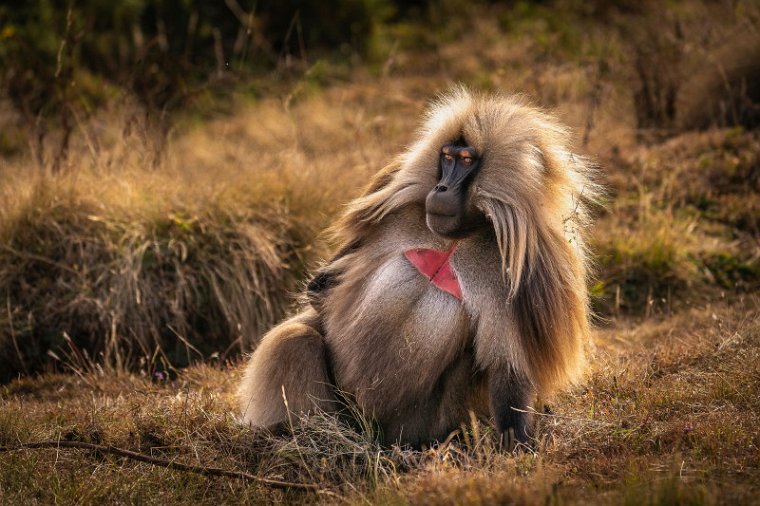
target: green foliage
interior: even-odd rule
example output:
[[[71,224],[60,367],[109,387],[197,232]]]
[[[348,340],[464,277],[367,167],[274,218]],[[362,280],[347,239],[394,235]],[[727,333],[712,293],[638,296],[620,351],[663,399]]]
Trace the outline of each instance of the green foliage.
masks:
[[[706,267],[710,272],[717,284],[726,289],[739,289],[750,290],[757,289],[760,284],[760,267],[754,263],[744,262],[729,253],[717,253],[706,258],[704,262]]]
[[[643,230],[614,237],[602,237],[593,242],[591,250],[596,254],[601,280],[592,287],[591,294],[596,313],[607,314],[623,311],[633,313],[649,312],[651,304],[667,301],[673,293],[678,293],[695,280],[696,263],[687,255],[688,250],[679,241],[678,235],[669,231],[673,224],[649,223],[644,225]]]
[[[317,1],[253,1],[208,2],[197,0],[121,0],[114,2],[102,0],[85,0],[66,4],[49,0],[15,0],[0,7],[0,61],[4,65],[0,83],[18,109],[31,117],[57,115],[72,102],[91,101],[99,90],[80,90],[82,74],[92,74],[130,91],[149,107],[176,109],[192,100],[199,87],[211,84],[222,86],[253,71],[270,69],[291,55],[304,60],[309,52],[342,51],[363,53],[377,23],[384,20],[391,13],[385,0],[339,1],[329,9]]]

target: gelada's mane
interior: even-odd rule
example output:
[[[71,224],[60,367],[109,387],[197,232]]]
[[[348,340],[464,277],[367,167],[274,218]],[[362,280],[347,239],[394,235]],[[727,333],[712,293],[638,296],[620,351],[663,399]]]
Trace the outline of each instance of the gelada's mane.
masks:
[[[470,191],[474,204],[489,218],[494,230],[506,289],[503,303],[512,305],[512,314],[517,323],[525,364],[520,364],[540,394],[575,378],[582,362],[584,345],[589,332],[586,282],[587,256],[580,232],[586,223],[587,203],[596,197],[598,190],[590,178],[592,170],[587,161],[569,151],[568,132],[549,115],[525,104],[522,99],[509,96],[478,96],[462,87],[441,96],[432,106],[413,146],[374,176],[364,194],[350,203],[346,212],[332,230],[342,247],[359,244],[389,214],[407,205],[421,203],[436,181],[440,146],[461,137],[481,153],[482,165]]]

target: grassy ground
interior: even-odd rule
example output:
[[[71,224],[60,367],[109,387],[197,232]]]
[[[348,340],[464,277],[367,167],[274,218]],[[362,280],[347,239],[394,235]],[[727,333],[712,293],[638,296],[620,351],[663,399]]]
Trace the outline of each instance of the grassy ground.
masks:
[[[167,461],[245,472],[259,477],[316,485],[313,491],[279,490],[250,479],[211,477],[136,462],[96,450],[41,449],[0,452],[0,503],[204,503],[259,502],[537,504],[752,504],[760,494],[760,137],[757,130],[724,124],[722,116],[706,131],[694,109],[713,72],[731,82],[731,31],[758,27],[757,5],[740,1],[731,9],[697,1],[676,3],[665,13],[610,11],[590,17],[561,12],[548,16],[543,7],[483,8],[439,33],[401,24],[389,31],[382,64],[361,64],[349,70],[322,61],[305,63],[306,72],[291,82],[262,77],[259,98],[235,97],[235,112],[217,119],[181,117],[165,142],[157,138],[129,101],[119,99],[78,127],[65,170],[55,175],[36,166],[32,154],[4,159],[0,182],[0,434],[0,448],[40,440],[78,441],[133,450]],[[293,421],[293,436],[277,437],[238,426],[233,396],[244,351],[287,311],[308,270],[331,249],[321,231],[371,175],[404,147],[427,100],[459,80],[476,88],[525,91],[575,129],[579,151],[597,158],[609,197],[600,206],[589,238],[598,268],[592,287],[596,326],[590,368],[580,385],[551,399],[540,418],[536,449],[512,455],[497,452],[489,422],[473,419],[455,438],[433,449],[415,451],[378,446],[370,423],[353,424],[326,416]],[[701,84],[678,94],[681,114],[670,118],[651,96],[654,119],[642,127],[642,86],[659,98],[693,69],[695,55],[722,64],[700,69]],[[656,82],[636,64],[638,58],[679,71]],[[674,18],[683,56],[672,48]]]
[[[760,377],[760,301],[752,297],[742,300],[717,302],[666,318],[643,322],[623,321],[598,333],[595,360],[583,385],[553,400],[550,413],[541,414],[536,451],[507,456],[495,449],[490,426],[474,420],[458,439],[422,452],[378,447],[372,436],[327,416],[293,421],[294,436],[278,438],[242,428],[235,421],[235,369],[198,364],[183,371],[176,380],[165,381],[101,370],[18,380],[0,389],[0,446],[35,440],[75,440],[127,448],[168,460],[249,472],[257,476],[318,485],[317,492],[287,492],[231,478],[211,478],[134,462],[89,450],[24,450],[1,454],[0,497],[3,503],[67,503],[138,502],[142,503],[275,501],[423,504],[555,504],[592,502],[602,504],[755,504],[760,476],[760,430],[758,424]]]

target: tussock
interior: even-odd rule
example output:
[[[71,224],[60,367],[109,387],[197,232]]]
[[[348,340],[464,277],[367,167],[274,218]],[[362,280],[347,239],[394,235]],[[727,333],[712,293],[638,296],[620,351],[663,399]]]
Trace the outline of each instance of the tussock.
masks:
[[[310,225],[289,217],[285,204],[273,202],[264,207],[255,200],[238,202],[234,208],[226,208],[211,202],[204,206],[166,204],[159,208],[117,208],[78,189],[69,180],[42,180],[35,183],[13,214],[5,216],[1,224],[4,240],[0,252],[0,290],[4,299],[0,340],[0,369],[5,380],[19,372],[38,370],[45,362],[48,350],[60,355],[65,333],[76,347],[94,359],[121,370],[139,365],[144,372],[173,369],[217,352],[222,357],[248,349],[265,330],[285,313],[309,259],[308,247],[315,233]]]

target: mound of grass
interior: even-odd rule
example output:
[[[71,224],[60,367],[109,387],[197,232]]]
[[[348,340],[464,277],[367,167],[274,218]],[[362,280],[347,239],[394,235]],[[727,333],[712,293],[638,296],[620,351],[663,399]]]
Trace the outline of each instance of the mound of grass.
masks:
[[[702,133],[685,134],[660,145],[640,150],[620,165],[622,170],[610,170],[609,185],[616,196],[599,219],[590,239],[591,251],[596,255],[598,280],[591,290],[596,311],[603,316],[622,314],[650,314],[690,304],[699,298],[706,300],[725,290],[736,292],[752,292],[760,283],[757,245],[758,229],[758,139],[757,132],[733,128]]]
[[[590,248],[596,256],[599,280],[591,289],[596,312],[604,315],[625,313],[648,314],[656,307],[660,307],[671,299],[672,294],[678,293],[700,278],[694,258],[690,254],[689,240],[683,235],[688,233],[683,223],[664,222],[656,218],[630,227],[626,234],[596,234]]]
[[[2,223],[3,244],[0,248],[0,292],[4,301],[0,319],[0,380],[6,380],[18,373],[36,371],[52,360],[67,355],[84,364],[89,360],[119,368],[139,366],[146,373],[169,370],[216,353],[222,360],[230,353],[249,349],[259,336],[284,315],[313,255],[314,229],[289,212],[285,203],[274,198],[262,204],[255,199],[241,202],[168,203],[150,208],[119,209],[62,181],[43,178],[32,185],[27,196]]]

